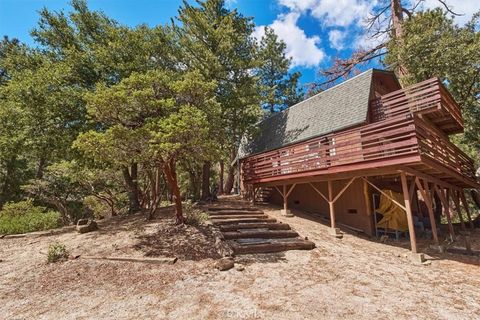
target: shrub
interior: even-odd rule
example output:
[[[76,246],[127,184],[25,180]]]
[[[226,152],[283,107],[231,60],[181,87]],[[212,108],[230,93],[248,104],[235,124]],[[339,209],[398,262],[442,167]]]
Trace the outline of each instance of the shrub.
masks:
[[[189,225],[200,225],[202,224],[209,219],[209,218],[208,214],[201,210],[193,207],[190,203],[185,203],[183,209],[184,209],[185,219],[185,223]]]
[[[60,261],[64,261],[68,259],[69,253],[65,245],[57,242],[50,245],[49,245],[47,257],[47,262],[50,263],[54,263]]]
[[[60,226],[60,214],[57,212],[52,210],[48,210],[44,207],[34,205],[32,199],[27,199],[27,200],[14,203],[7,203],[0,212],[0,234],[14,234],[31,232],[36,231],[52,229]]]

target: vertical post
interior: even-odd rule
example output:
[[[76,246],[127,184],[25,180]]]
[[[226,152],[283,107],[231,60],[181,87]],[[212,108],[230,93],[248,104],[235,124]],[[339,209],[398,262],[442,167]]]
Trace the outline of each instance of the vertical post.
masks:
[[[445,204],[444,204],[446,216],[447,216],[447,219],[449,230],[452,240],[454,239],[454,231],[451,217],[450,210],[450,201],[449,203],[450,198],[450,194],[449,189],[445,189]]]
[[[287,206],[287,195],[286,186],[284,183],[283,188],[283,198],[284,212],[286,213],[288,209]]]
[[[469,222],[471,229],[474,229],[474,225],[472,220],[471,217],[469,208],[468,203],[465,196],[464,191],[465,190],[461,190],[460,193],[460,198],[463,204],[465,211],[466,211]]]
[[[457,190],[451,190],[453,191],[453,195],[452,196],[455,206],[455,208],[460,219],[461,227],[461,228],[464,232],[466,229],[462,214],[460,205],[459,200],[459,191]]]
[[[328,182],[328,196],[329,202],[328,200],[329,206],[329,210],[331,223],[331,227],[332,229],[336,228],[335,217],[334,205],[333,198],[333,189],[332,182],[330,179]]]
[[[430,189],[427,181],[424,181],[424,187],[422,184],[420,179],[416,177],[415,181],[417,185],[417,187],[421,193],[427,207],[427,209],[429,216],[432,232],[434,241],[436,245],[439,245],[439,241],[438,236],[436,222],[433,209],[433,201],[432,197],[433,195]]]
[[[253,195],[252,200],[254,206],[256,202],[256,196],[257,190],[253,184]]]
[[[414,253],[417,253],[417,248],[415,232],[411,207],[411,203],[409,194],[409,190],[406,176],[405,172],[402,171],[400,174],[405,206],[406,213],[409,231],[411,247],[411,251]]]

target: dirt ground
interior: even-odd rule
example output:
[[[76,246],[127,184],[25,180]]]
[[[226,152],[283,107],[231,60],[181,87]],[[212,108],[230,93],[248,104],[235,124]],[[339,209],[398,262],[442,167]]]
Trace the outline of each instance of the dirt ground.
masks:
[[[316,243],[317,248],[310,251],[291,251],[279,254],[245,256],[236,258],[236,263],[246,267],[243,271],[232,269],[221,273],[213,267],[218,256],[212,248],[212,236],[208,228],[175,227],[170,218],[162,218],[146,223],[138,216],[101,223],[101,231],[83,234],[70,231],[52,236],[0,239],[0,319],[341,319],[393,318],[400,319],[478,319],[480,312],[480,257],[446,253],[438,256],[429,250],[428,263],[418,264],[411,262],[407,243],[380,243],[358,235],[346,234],[341,240],[328,236],[328,227],[299,212],[292,218],[281,217],[277,208],[265,207],[266,213],[288,223],[303,236]],[[173,266],[142,263],[84,259],[86,255],[128,257],[161,256],[176,256],[180,259]],[[64,243],[73,255],[79,258],[55,264],[46,264],[46,253],[49,244],[56,241]],[[480,231],[476,230],[472,237],[474,250],[480,249]]]

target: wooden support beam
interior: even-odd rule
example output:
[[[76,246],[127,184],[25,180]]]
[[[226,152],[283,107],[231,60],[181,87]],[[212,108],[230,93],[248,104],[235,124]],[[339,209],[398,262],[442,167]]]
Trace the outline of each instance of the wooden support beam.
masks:
[[[471,218],[470,210],[464,192],[464,190],[461,190],[460,193],[460,198],[464,207],[465,211],[466,211],[470,226],[473,230],[475,226],[474,227],[473,221]]]
[[[327,197],[319,190],[311,183],[309,183],[309,185],[328,203],[329,201]]]
[[[406,176],[405,172],[401,172],[400,175],[403,193],[405,204],[405,210],[406,212],[409,231],[411,247],[411,251],[414,253],[417,253],[417,248],[415,232],[411,207],[410,199],[409,194],[409,190]]]
[[[432,231],[433,237],[435,244],[439,244],[436,222],[433,209],[433,203],[432,196],[431,192],[428,187],[428,182],[425,182],[426,187],[424,187],[421,183],[420,179],[416,176],[415,181],[416,185],[422,196],[424,200],[427,207],[428,212]]]
[[[364,177],[361,178],[374,188],[378,191],[383,195],[389,199],[398,206],[402,209],[406,211],[406,207],[405,206],[401,204],[397,201],[384,192],[379,188],[372,183]],[[408,185],[407,187],[407,196],[408,194]]]
[[[333,200],[334,204],[347,189],[355,180],[358,177],[354,177],[350,179],[350,180],[345,186],[337,195]]]
[[[439,189],[437,185],[435,183],[434,185],[434,189],[441,201],[446,215],[447,217],[448,226],[450,235],[453,241],[454,237],[454,230],[451,221],[449,206],[447,196],[448,195],[443,193],[443,190]]]
[[[285,213],[287,212],[288,208],[287,197],[287,193],[286,186],[284,183],[283,188],[283,201]]]
[[[460,205],[459,196],[459,190],[452,190],[452,197],[455,207],[457,213],[459,217],[461,225],[461,228],[464,232],[466,229],[465,224],[463,218]]]
[[[285,197],[287,197],[288,199],[288,197],[291,193],[297,184],[296,183],[292,185],[288,191]]]
[[[328,182],[328,193],[330,217],[331,223],[331,227],[332,229],[336,228],[335,217],[334,205],[333,196],[333,187],[332,182],[330,179]]]

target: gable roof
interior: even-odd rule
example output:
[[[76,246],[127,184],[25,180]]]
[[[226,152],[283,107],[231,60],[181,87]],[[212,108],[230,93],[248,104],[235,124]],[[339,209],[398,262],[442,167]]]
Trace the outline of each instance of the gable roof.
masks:
[[[244,136],[240,145],[238,157],[243,158],[251,155],[276,149],[281,147],[364,123],[367,121],[368,108],[374,69],[370,69],[339,84],[269,117],[258,123],[258,131],[251,140]]]

